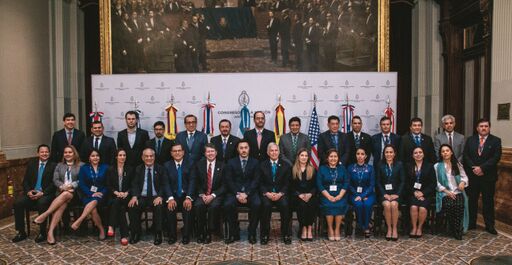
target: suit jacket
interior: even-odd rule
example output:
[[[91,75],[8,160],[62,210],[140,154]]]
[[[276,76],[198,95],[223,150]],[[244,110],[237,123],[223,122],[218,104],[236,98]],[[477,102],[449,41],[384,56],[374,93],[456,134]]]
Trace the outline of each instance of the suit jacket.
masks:
[[[115,157],[116,149],[116,145],[114,139],[110,137],[103,135],[99,147],[100,158],[100,162],[109,165],[113,165]],[[89,136],[83,143],[80,150],[80,155],[82,162],[88,162],[89,158],[88,156],[94,146],[94,142],[95,138],[94,136]]]
[[[489,134],[484,144],[481,156],[478,155],[479,141],[479,134],[471,136],[467,140],[464,149],[464,153],[463,157],[464,163],[464,169],[469,178],[478,178],[483,180],[492,181],[496,181],[498,177],[497,169],[497,165],[501,158],[502,150],[501,139],[491,134]],[[479,177],[474,174],[472,170],[472,166],[479,166],[483,170],[484,176]]]
[[[408,133],[403,135],[401,139],[400,144],[399,158],[404,164],[409,163],[413,161],[412,154],[413,149],[417,146],[411,133]],[[421,139],[421,146],[424,151],[424,160],[433,164],[436,160],[436,158],[433,141],[431,137],[425,134],[421,133],[420,137]]]
[[[145,143],[149,140],[149,136],[147,131],[143,129],[137,128],[136,132],[136,136],[134,144],[132,149],[129,143],[127,129],[125,129],[119,132],[117,138],[117,147],[126,150],[127,158],[125,163],[131,166],[135,167],[143,163],[141,158]]]
[[[56,163],[62,162],[63,152],[64,148],[68,145],[67,137],[65,129],[61,129],[53,134],[52,138],[51,149],[51,160]],[[81,131],[77,129],[73,129],[72,143],[71,144],[79,151],[82,145],[85,138],[85,134]]]
[[[401,197],[404,189],[405,183],[405,168],[402,162],[396,160],[393,164],[391,172],[391,176],[387,176],[386,167],[389,167],[385,161],[380,161],[375,168],[376,186],[380,197],[382,197],[386,194],[395,194]],[[392,190],[386,190],[385,187],[386,184],[392,184]]]
[[[316,24],[311,26],[309,24],[304,27],[304,33],[303,35],[305,39],[306,46],[313,49],[318,48],[320,40],[321,33],[319,28]]]
[[[322,165],[326,163],[326,154],[329,149],[334,148],[334,143],[331,142],[331,131],[325,131],[319,135],[318,142],[318,151]],[[349,158],[351,154],[351,150],[350,145],[345,134],[338,132],[338,150],[339,160],[344,166],[348,166]]]
[[[291,166],[286,162],[280,159],[277,162],[277,169],[275,181],[273,178],[272,173],[271,163],[270,158],[260,162],[259,168],[260,184],[260,193],[264,194],[268,192],[274,192],[272,191],[283,193],[286,197],[288,194],[289,184],[291,177]]]
[[[259,161],[254,158],[250,157],[247,159],[247,163],[245,169],[245,173],[242,169],[241,160],[239,156],[233,158],[228,161],[224,170],[225,176],[224,178],[227,185],[227,194],[235,195],[239,192],[243,192],[249,195],[256,193],[258,193],[259,177]]]
[[[175,142],[182,144],[185,149],[185,159],[189,161],[192,165],[193,164],[200,160],[200,159],[204,157],[204,147],[208,141],[207,136],[205,133],[196,130],[193,136],[194,141],[190,150],[187,144],[188,135],[188,131],[184,130],[186,131],[179,132],[176,137]]]
[[[423,162],[420,171],[421,171],[419,181],[421,184],[421,190],[425,198],[429,198],[432,199],[435,193],[437,185],[437,178],[434,169],[434,165],[427,162]],[[416,181],[415,166],[415,161],[406,165],[406,177],[404,191],[406,196],[412,197],[415,190],[414,185]]]
[[[462,163],[464,150],[465,139],[464,135],[461,134],[454,131],[452,135],[452,147],[454,154],[458,161]],[[448,144],[449,142],[448,137],[444,131],[442,133],[438,134],[434,137],[434,143],[435,153],[438,160],[439,158],[439,150],[441,145],[444,144]]]
[[[364,149],[367,156],[365,163],[368,163],[371,157],[372,151],[372,146],[373,146],[371,137],[368,133],[360,132],[360,146]],[[356,163],[356,149],[354,136],[354,132],[350,130],[350,132],[346,134],[346,136],[351,148],[350,153],[351,155],[349,159],[349,165],[355,163]]]
[[[269,39],[276,40],[277,37],[280,29],[280,21],[277,17],[273,17],[273,20],[271,25],[270,22],[271,21],[269,18],[267,25],[267,30],[269,38]]]
[[[160,148],[160,153],[155,155],[156,160],[155,160],[158,164],[162,165],[166,162],[172,159],[171,156],[171,149],[174,143],[175,142],[164,137]],[[145,148],[152,148],[155,152],[156,153],[156,138],[151,138],[153,139],[149,140],[145,143]]]
[[[281,156],[293,165],[295,161],[297,153],[293,154],[292,151],[292,133],[290,132],[280,137],[279,143],[279,147]],[[311,150],[311,146],[310,143],[309,138],[306,134],[300,133],[299,133],[297,137],[297,146],[296,151],[297,151],[302,148],[306,148],[308,150],[308,154]]]
[[[207,159],[203,158],[195,164],[192,170],[192,175],[194,176],[196,187],[196,191],[195,195],[206,194],[207,190],[208,179],[207,174]],[[212,168],[213,178],[211,193],[216,195],[216,197],[222,197],[225,192],[225,183],[223,179],[224,175],[223,174],[224,165],[221,160],[216,160],[215,164],[215,168]]]
[[[107,181],[107,187],[110,193],[113,193],[114,191],[123,192],[130,192],[131,188],[131,184],[133,177],[134,172],[132,167],[128,165],[125,164],[123,168],[123,175],[122,186],[120,190],[119,187],[119,178],[117,169],[117,165],[110,166],[107,171],[106,173]],[[115,195],[111,196],[115,197]]]
[[[29,190],[34,190],[37,182],[38,173],[39,169],[39,158],[34,158],[28,162],[23,180],[23,189],[25,195]],[[45,195],[54,195],[56,188],[53,182],[53,176],[56,165],[53,161],[47,160],[45,166],[42,177],[41,185],[42,191]]]
[[[244,140],[247,140],[249,142],[250,150],[250,156],[255,158],[261,162],[262,160],[268,159],[267,148],[268,144],[275,141],[275,135],[271,130],[263,129],[262,133],[261,148],[258,148],[257,137],[257,133],[255,128],[244,133]]]
[[[181,164],[182,174],[182,197],[189,196],[192,200],[195,192],[195,181],[194,177],[191,173],[192,165],[187,160],[183,159]],[[168,182],[169,184],[168,194],[165,195],[168,197],[177,197],[178,179],[178,172],[176,167],[176,163],[173,159],[165,163],[164,166],[167,172],[169,180]]]
[[[163,166],[154,163],[153,168],[154,173],[152,177],[153,183],[156,193],[152,195],[155,197],[161,197],[165,200],[167,194],[170,194],[169,189],[167,171]],[[130,195],[135,197],[140,198],[143,190],[146,171],[145,163],[137,166],[134,173],[131,185],[131,190]]]
[[[373,164],[376,165],[382,159],[383,147],[383,133],[379,133],[372,136],[372,141],[373,149],[372,147],[373,155]],[[401,137],[391,132],[389,136],[390,140],[390,144],[394,145],[397,151],[397,153],[400,148],[400,143]]]
[[[238,143],[241,139],[237,137],[232,135],[229,135],[226,146],[226,150],[225,154],[223,151],[222,144],[222,137],[223,136],[220,135],[213,137],[210,139],[210,143],[214,144],[217,151],[217,160],[219,160],[225,163],[230,159],[236,156],[237,156],[237,152],[236,148]]]

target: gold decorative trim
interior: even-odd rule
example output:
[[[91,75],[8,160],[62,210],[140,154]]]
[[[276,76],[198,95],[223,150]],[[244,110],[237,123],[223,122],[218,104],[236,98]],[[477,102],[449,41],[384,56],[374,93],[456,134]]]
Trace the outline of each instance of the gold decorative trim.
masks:
[[[112,74],[112,56],[111,33],[111,14],[110,9],[111,5],[110,0],[99,0],[99,9],[100,31],[100,52],[101,74]]]
[[[388,72],[389,70],[390,55],[389,46],[389,40],[390,10],[389,0],[379,0],[379,6],[378,37],[378,72]]]

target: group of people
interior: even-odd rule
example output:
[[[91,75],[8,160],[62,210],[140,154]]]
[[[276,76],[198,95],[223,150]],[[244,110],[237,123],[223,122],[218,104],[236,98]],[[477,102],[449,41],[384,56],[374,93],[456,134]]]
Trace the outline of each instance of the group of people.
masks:
[[[398,240],[397,222],[402,205],[407,205],[411,226],[409,237],[421,238],[427,213],[433,208],[446,221],[454,237],[460,240],[467,229],[475,229],[479,196],[483,195],[483,213],[486,229],[491,234],[497,233],[494,227],[494,195],[498,161],[501,155],[501,140],[490,133],[490,122],[483,118],[476,123],[476,134],[467,138],[455,131],[455,118],[449,114],[442,118],[444,131],[433,139],[422,132],[422,120],[414,117],[410,122],[410,131],[401,137],[391,132],[391,121],[387,116],[380,119],[381,132],[372,136],[362,132],[362,120],[358,115],[351,118],[352,131],[346,134],[339,131],[340,120],[336,115],[328,118],[328,130],[318,135],[317,149],[312,149],[308,135],[301,133],[301,119],[295,116],[289,120],[289,132],[279,138],[277,143],[274,132],[265,129],[265,113],[257,110],[253,116],[255,128],[245,132],[242,139],[231,134],[231,121],[223,119],[219,123],[220,134],[211,138],[197,129],[197,117],[188,114],[184,119],[185,128],[173,141],[164,137],[165,124],[159,120],[153,125],[155,138],[150,139],[147,131],[138,127],[138,112],[129,111],[125,114],[126,128],[118,133],[117,141],[103,134],[103,124],[99,121],[92,122],[90,137],[75,128],[75,116],[70,113],[63,115],[64,128],[53,135],[51,147],[43,144],[37,148],[38,157],[29,163],[23,182],[23,193],[14,204],[16,234],[13,243],[27,238],[24,220],[25,209],[35,209],[40,213],[33,221],[41,226],[36,242],[46,241],[52,245],[56,242],[54,231],[69,206],[81,202],[84,210],[69,227],[76,231],[89,215],[98,230],[100,240],[114,236],[118,227],[122,244],[137,244],[141,235],[141,215],[143,211],[151,211],[155,246],[162,243],[164,229],[167,233],[169,245],[177,241],[177,212],[181,212],[183,223],[181,243],[188,245],[193,228],[198,243],[210,243],[214,232],[218,231],[221,214],[228,223],[225,239],[228,244],[241,239],[237,212],[242,206],[249,209],[248,239],[251,244],[257,243],[256,227],[260,226],[260,244],[269,243],[272,208],[279,209],[282,241],[286,244],[291,244],[291,212],[296,211],[299,224],[301,241],[313,240],[312,226],[319,214],[326,217],[328,240],[341,240],[340,228],[348,211],[355,212],[358,230],[368,237],[372,234],[372,219],[381,212],[373,212],[375,203],[381,204],[387,227],[386,240]],[[311,161],[312,154],[320,158],[318,170]],[[102,209],[109,209],[107,214],[102,214]]]

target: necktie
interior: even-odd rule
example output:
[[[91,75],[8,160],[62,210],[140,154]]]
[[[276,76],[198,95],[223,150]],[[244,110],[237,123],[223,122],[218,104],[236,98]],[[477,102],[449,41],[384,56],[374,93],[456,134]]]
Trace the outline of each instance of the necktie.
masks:
[[[156,150],[157,149],[156,151],[157,155],[160,155],[161,147],[161,141],[162,141],[161,139],[157,139],[157,146]]]
[[[243,173],[245,173],[245,169],[247,164],[247,160],[244,159],[240,162],[242,162],[242,169]]]
[[[40,191],[42,191],[42,179],[45,165],[44,163],[40,163],[40,166],[38,172],[37,180],[35,188],[35,190]]]
[[[386,145],[389,144],[389,136],[385,135],[385,139],[384,137],[385,140],[384,141]]]
[[[331,141],[334,146],[335,149],[338,150],[338,142],[337,135],[335,134],[331,134]]]
[[[417,135],[413,138],[415,138],[415,142],[417,146],[421,146],[421,141],[419,136]]]
[[[453,145],[452,133],[449,133],[448,139],[449,143],[450,146],[454,146]]]
[[[275,183],[276,179],[277,168],[277,164],[276,162],[272,162],[272,179],[274,183]],[[275,186],[275,184],[272,186],[274,186],[272,190],[273,190],[274,193],[276,191]]]
[[[360,139],[359,135],[355,135],[355,142],[356,148],[359,148],[360,144]]]
[[[94,146],[95,149],[99,149],[99,137],[95,137],[95,141]]]
[[[67,142],[68,140],[68,145],[71,145],[72,143],[72,131],[69,131],[68,133]]]
[[[225,157],[226,150],[227,144],[227,139],[225,138],[224,137],[222,145],[223,153],[223,157]]]
[[[297,148],[297,138],[299,138],[295,135],[292,135],[292,156],[294,159],[296,154]]]
[[[480,141],[478,149],[478,155],[481,156],[482,154],[484,145],[485,139],[484,137],[480,137]]]
[[[193,137],[193,133],[189,133],[189,137],[187,139],[187,144],[189,151],[192,149],[193,144],[194,140]]]
[[[206,195],[210,195],[212,190],[212,170],[211,163],[208,164],[207,177],[207,188]]]
[[[147,197],[152,198],[153,196],[153,188],[152,183],[153,183],[152,179],[152,175],[151,168],[148,168],[147,171],[147,180],[146,191]]]
[[[68,166],[66,170],[65,176],[65,180],[66,184],[72,183],[71,182],[71,170],[69,166]]]
[[[177,185],[177,196],[180,197],[182,196],[182,171],[181,164],[178,164],[177,167],[178,176]]]
[[[258,131],[257,133],[257,137],[258,149],[260,149],[262,137],[262,135],[261,131]]]

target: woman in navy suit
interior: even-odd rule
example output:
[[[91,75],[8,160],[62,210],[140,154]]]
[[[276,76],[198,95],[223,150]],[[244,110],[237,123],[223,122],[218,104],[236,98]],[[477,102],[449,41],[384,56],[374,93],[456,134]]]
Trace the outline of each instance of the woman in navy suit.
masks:
[[[398,233],[397,226],[399,214],[399,206],[404,185],[405,175],[405,171],[401,162],[396,160],[397,152],[396,154],[396,149],[393,145],[389,144],[384,147],[383,154],[383,159],[378,164],[376,172],[376,177],[379,194],[379,199],[383,205],[385,218],[387,226],[386,240],[391,240],[395,241],[398,240]]]
[[[329,149],[326,154],[327,165],[320,166],[316,179],[317,189],[321,192],[320,201],[320,207],[322,214],[326,217],[328,233],[328,239],[332,241],[338,241],[341,239],[340,232],[340,228],[343,218],[347,211],[348,207],[346,192],[347,192],[349,181],[348,175],[344,166],[339,163],[339,157],[336,149]]]
[[[432,164],[424,160],[424,153],[422,147],[415,147],[412,155],[414,162],[407,165],[407,173],[405,190],[410,209],[410,213],[412,228],[408,237],[415,238],[420,238],[422,235],[422,230],[427,214],[427,210],[429,207],[436,188],[436,178],[434,168]]]
[[[373,167],[364,162],[368,156],[363,148],[357,148],[356,153],[356,163],[349,166],[348,171],[350,182],[349,188],[351,196],[350,197],[350,203],[354,206],[356,213],[358,227],[364,231],[365,237],[370,237],[369,223],[372,216],[373,208],[375,201],[375,194],[374,190],[375,184],[375,177]]]
[[[105,233],[100,216],[97,209],[97,205],[107,196],[106,177],[106,172],[108,168],[108,165],[99,163],[100,159],[100,155],[98,149],[92,149],[89,155],[89,162],[80,168],[79,177],[79,187],[81,194],[81,200],[85,207],[81,215],[71,226],[72,229],[77,230],[85,218],[90,214],[94,223],[99,230],[99,239],[101,240],[105,239]]]

